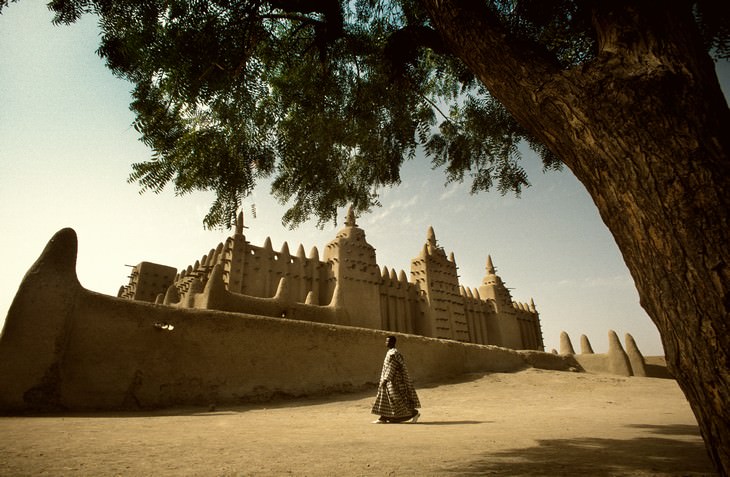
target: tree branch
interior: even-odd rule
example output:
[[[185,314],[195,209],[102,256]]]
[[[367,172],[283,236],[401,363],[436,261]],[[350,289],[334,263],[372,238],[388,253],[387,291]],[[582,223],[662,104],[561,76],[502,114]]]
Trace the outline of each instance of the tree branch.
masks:
[[[495,99],[502,103],[518,122],[529,132],[544,142],[546,138],[540,133],[544,130],[539,112],[543,102],[551,99],[544,97],[543,87],[553,81],[565,82],[566,78],[562,76],[563,71],[557,59],[546,48],[531,40],[511,33],[501,22],[496,13],[491,10],[483,0],[420,0],[430,17],[433,25],[449,50],[464,62]]]
[[[448,49],[460,58],[474,71],[482,71],[484,75],[481,79],[487,88],[498,96],[497,91],[501,91],[503,82],[512,90],[517,86],[528,88],[535,88],[545,81],[546,77],[551,77],[561,70],[558,60],[538,43],[510,33],[497,16],[483,1],[473,0],[421,0],[433,23]]]
[[[326,35],[327,40],[335,39],[341,36],[344,31],[344,18],[339,0],[270,0],[267,2],[272,8],[281,10],[291,13],[318,13],[324,16],[326,27]]]
[[[409,25],[394,32],[387,40],[384,50],[384,54],[386,58],[390,63],[393,70],[397,75],[403,72],[405,65],[413,61],[417,54],[419,49],[426,48],[438,53],[445,53],[448,51],[443,41],[437,32],[431,28],[420,25]]]
[[[272,20],[280,19],[298,21],[305,23],[321,23],[321,21],[311,17],[301,14],[291,13],[275,14],[265,14],[259,15],[259,18],[264,19],[274,19]]]

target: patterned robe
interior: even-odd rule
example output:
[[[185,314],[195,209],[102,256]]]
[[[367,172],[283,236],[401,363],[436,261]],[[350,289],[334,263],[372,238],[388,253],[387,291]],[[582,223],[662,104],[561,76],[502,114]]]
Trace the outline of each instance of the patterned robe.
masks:
[[[403,356],[397,349],[393,348],[386,353],[383,366],[377,395],[371,411],[373,413],[387,418],[411,416],[414,410],[421,407],[420,402],[409,376]]]

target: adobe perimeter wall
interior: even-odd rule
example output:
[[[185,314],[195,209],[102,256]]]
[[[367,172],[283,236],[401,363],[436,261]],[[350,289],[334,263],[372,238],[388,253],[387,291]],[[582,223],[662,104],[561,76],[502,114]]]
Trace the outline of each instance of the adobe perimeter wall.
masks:
[[[377,383],[385,350],[383,331],[222,312],[177,308],[120,299],[84,290],[75,274],[76,234],[69,228],[57,233],[21,283],[0,336],[0,411],[8,412],[28,410],[102,410],[235,403],[281,395],[305,395],[358,389]],[[411,335],[399,335],[398,347],[404,354],[416,384],[470,372],[489,371],[515,371],[531,364],[551,369],[568,369],[576,364],[571,358],[538,352],[521,352],[490,346],[466,344]]]

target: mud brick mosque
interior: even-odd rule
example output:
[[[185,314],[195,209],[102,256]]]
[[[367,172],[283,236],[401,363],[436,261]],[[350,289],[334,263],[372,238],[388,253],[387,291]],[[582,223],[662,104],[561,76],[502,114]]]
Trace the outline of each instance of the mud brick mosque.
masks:
[[[475,290],[460,285],[455,260],[438,245],[432,227],[411,265],[410,277],[377,265],[375,252],[349,210],[344,226],[324,248],[322,259],[315,247],[307,257],[301,245],[293,256],[285,243],[277,253],[268,238],[262,247],[250,245],[244,236],[243,214],[238,215],[234,234],[179,274],[173,267],[143,262],[134,267],[128,284],[114,297],[84,289],[75,272],[79,241],[73,228],[63,228],[53,236],[21,282],[0,334],[0,412],[78,411],[159,409],[180,406],[215,406],[372,389],[379,383],[384,336],[399,333],[398,345],[407,351],[410,375],[416,383],[436,382],[466,373],[511,372],[530,367],[560,371],[585,371],[627,376],[648,376],[650,371],[632,337],[627,334],[625,352],[614,330],[609,332],[609,352],[595,355],[586,336],[581,337],[581,354],[576,354],[566,333],[561,334],[561,351],[544,352],[539,316],[531,299],[529,305],[515,303],[488,257],[483,281]]]
[[[433,228],[429,227],[425,243],[411,263],[410,280],[404,272],[377,266],[375,248],[367,242],[364,230],[358,227],[352,208],[347,214],[344,226],[325,247],[322,258],[315,246],[307,257],[302,246],[292,256],[286,241],[279,252],[273,250],[270,238],[261,246],[254,246],[245,239],[242,212],[237,217],[234,234],[193,264],[178,272],[175,268],[144,261],[132,268],[129,283],[120,289],[117,297],[183,308],[213,310],[407,333],[428,337],[526,350],[544,350],[539,315],[532,300],[527,304],[515,302],[502,280],[495,272],[491,257],[487,258],[485,276],[478,288],[467,288],[460,284],[453,252],[448,256],[438,244]]]

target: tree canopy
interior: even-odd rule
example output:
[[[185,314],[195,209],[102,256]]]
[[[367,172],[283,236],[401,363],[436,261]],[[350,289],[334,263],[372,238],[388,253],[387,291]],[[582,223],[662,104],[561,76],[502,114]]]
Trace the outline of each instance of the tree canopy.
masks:
[[[420,2],[413,0],[315,0],[241,0],[193,1],[171,0],[54,0],[49,3],[57,24],[70,24],[87,12],[98,15],[102,38],[98,52],[115,75],[133,82],[134,126],[153,153],[150,161],[134,164],[129,180],[157,193],[171,182],[179,195],[196,190],[213,190],[217,196],[205,220],[206,227],[229,226],[242,199],[250,193],[259,177],[273,177],[272,194],[283,203],[292,204],[283,221],[293,226],[315,214],[322,223],[336,218],[337,208],[352,202],[361,211],[377,203],[379,187],[398,183],[400,166],[421,148],[436,166],[444,166],[450,182],[471,178],[473,193],[496,187],[501,193],[519,192],[530,183],[520,163],[519,143],[524,140],[540,155],[546,169],[560,169],[560,160],[521,126],[442,42]],[[529,42],[564,69],[577,68],[594,57],[596,37],[591,24],[591,2],[566,0],[486,1],[517,41]],[[713,1],[695,2],[695,12],[708,47],[724,58],[728,56],[728,9]]]
[[[547,169],[560,169],[560,160],[527,132],[445,46],[418,0],[297,1],[54,0],[49,3],[57,24],[70,24],[86,13],[97,14],[101,31],[100,55],[115,75],[133,82],[134,125],[153,152],[150,161],[134,164],[130,178],[144,189],[159,192],[170,182],[180,195],[196,190],[213,190],[217,197],[204,221],[207,227],[230,225],[241,200],[251,192],[258,178],[273,177],[273,195],[283,203],[293,204],[283,219],[293,226],[316,214],[322,223],[336,218],[336,208],[352,202],[361,211],[377,203],[378,187],[399,183],[400,165],[421,147],[435,166],[444,166],[449,181],[471,178],[473,193],[495,187],[501,192],[518,192],[529,183],[520,161],[519,143],[524,140],[538,153]],[[589,2],[562,0],[503,1],[486,2],[517,40],[532,43],[563,68],[578,68],[593,57],[596,41]],[[721,57],[728,56],[728,10],[711,1],[694,4],[707,45]]]

